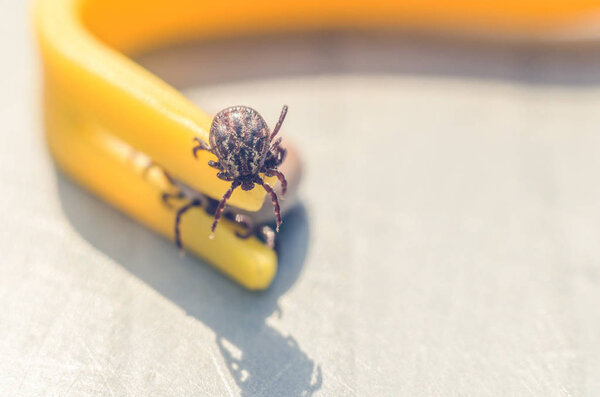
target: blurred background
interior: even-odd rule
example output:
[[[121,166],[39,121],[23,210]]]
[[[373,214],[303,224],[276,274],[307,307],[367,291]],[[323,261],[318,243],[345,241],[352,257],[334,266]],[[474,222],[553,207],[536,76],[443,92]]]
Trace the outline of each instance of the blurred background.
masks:
[[[595,35],[594,8],[570,21],[567,29],[515,29],[505,26],[471,29],[415,27],[393,31],[325,31],[220,39],[176,45],[137,55],[135,59],[212,114],[235,103],[256,107],[272,126],[284,102],[290,107],[282,135],[299,148],[305,166],[298,206],[288,214],[281,229],[278,274],[271,288],[259,294],[245,291],[197,259],[179,257],[174,246],[79,187],[55,168],[45,146],[41,116],[41,70],[24,1],[0,2],[1,83],[0,208],[0,395],[325,395],[499,395],[590,396],[600,394],[600,249],[600,185],[596,182],[600,161],[600,43]]]

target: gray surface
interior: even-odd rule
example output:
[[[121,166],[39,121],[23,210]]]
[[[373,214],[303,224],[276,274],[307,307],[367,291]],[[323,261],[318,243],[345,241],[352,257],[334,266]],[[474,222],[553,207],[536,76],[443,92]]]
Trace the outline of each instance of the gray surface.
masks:
[[[88,194],[55,171],[44,147],[38,112],[39,87],[24,26],[25,7],[4,2],[2,6],[1,46],[8,55],[0,64],[2,136],[0,148],[1,229],[0,290],[0,395],[259,395],[437,395],[497,395],[592,396],[600,394],[600,272],[599,268],[600,214],[599,156],[600,80],[598,48],[530,48],[487,43],[460,43],[417,37],[380,38],[364,35],[274,39],[203,46],[191,55],[206,60],[198,70],[207,85],[185,89],[201,105],[212,112],[235,103],[251,104],[274,122],[283,101],[291,105],[283,136],[298,143],[306,162],[302,207],[290,214],[282,228],[281,267],[271,290],[258,294],[246,292],[195,259],[180,259],[174,247]],[[176,85],[183,84],[163,56],[144,60]]]

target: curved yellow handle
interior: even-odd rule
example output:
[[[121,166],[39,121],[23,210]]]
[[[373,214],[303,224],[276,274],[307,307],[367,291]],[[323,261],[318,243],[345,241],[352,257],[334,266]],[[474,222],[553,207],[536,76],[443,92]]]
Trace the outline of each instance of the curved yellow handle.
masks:
[[[72,111],[77,106],[55,89],[45,89],[45,114],[49,145],[58,164],[76,180],[110,203],[168,239],[173,240],[174,210],[166,206],[160,198],[162,193],[172,189],[161,170],[156,168],[147,169],[147,159],[141,158],[128,146],[86,116]],[[226,221],[220,224],[213,240],[208,238],[213,218],[201,210],[188,212],[182,219],[181,227],[183,243],[187,250],[204,259],[234,280],[249,289],[263,289],[269,286],[276,272],[277,260],[275,252],[254,237],[243,240],[235,235],[236,225]],[[175,253],[173,259],[177,260]]]
[[[35,10],[35,20],[44,66],[45,121],[48,145],[58,165],[72,177],[105,200],[169,239],[173,241],[175,212],[160,201],[161,193],[172,189],[163,174],[156,169],[145,172],[148,161],[140,164],[136,159],[142,156],[169,170],[170,174],[208,195],[219,198],[229,185],[215,177],[215,170],[207,167],[208,153],[201,153],[197,161],[191,154],[193,136],[198,136],[207,141],[211,119],[175,90],[130,60],[99,41],[90,34],[83,22],[83,7],[93,2],[73,0],[40,0]],[[276,272],[277,260],[275,252],[255,238],[241,239],[235,235],[236,225],[226,221],[221,223],[213,240],[209,239],[212,217],[201,210],[190,211],[182,218],[181,233],[185,249],[206,260],[227,275],[249,289],[263,289],[269,286]],[[234,205],[249,210],[257,210],[263,205],[264,191],[256,190],[236,193],[230,201]]]
[[[170,188],[156,172],[144,178],[141,169],[130,157],[131,152],[143,153],[184,183],[214,198],[220,198],[230,184],[215,178],[215,170],[207,166],[210,154],[201,151],[199,161],[191,156],[192,138],[197,136],[207,142],[211,118],[183,97],[180,93],[124,55],[187,38],[203,38],[299,29],[425,27],[439,29],[489,29],[511,33],[535,33],[561,29],[598,10],[599,1],[579,0],[554,0],[534,1],[512,0],[363,0],[108,0],[36,0],[35,23],[44,65],[47,139],[52,153],[59,165],[82,184],[125,212],[169,238],[173,237],[173,213],[159,201],[160,193]],[[184,245],[248,288],[255,289],[267,288],[275,273],[277,261],[275,253],[255,239],[241,240],[234,236],[235,225],[225,222],[219,228],[213,241],[209,240],[211,217],[200,211],[192,211],[184,218],[182,226]],[[247,193],[238,188],[229,204],[251,211],[259,210],[265,193],[258,188]]]
[[[209,153],[201,153],[198,161],[191,156],[192,138],[198,136],[207,142],[211,119],[174,89],[123,55],[106,46],[93,36],[84,24],[85,8],[101,2],[77,0],[40,0],[36,9],[36,25],[45,67],[45,77],[49,85],[71,99],[74,105],[71,109],[77,112],[83,110],[94,118],[94,122],[102,126],[136,149],[148,155],[157,163],[166,168],[176,178],[214,198],[220,198],[230,185],[215,177],[215,170],[208,167]],[[248,210],[258,210],[263,202],[264,192],[257,189],[250,192],[236,191],[230,201],[231,205]],[[111,23],[115,30],[119,31],[119,24]],[[136,2],[140,9],[145,8],[142,2]]]

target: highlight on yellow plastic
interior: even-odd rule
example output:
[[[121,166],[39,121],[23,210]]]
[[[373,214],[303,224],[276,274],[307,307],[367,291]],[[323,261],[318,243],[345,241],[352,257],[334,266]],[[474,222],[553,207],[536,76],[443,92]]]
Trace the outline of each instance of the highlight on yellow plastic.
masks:
[[[228,187],[207,164],[210,154],[201,151],[197,161],[190,154],[192,138],[197,136],[207,142],[211,118],[173,88],[125,56],[176,41],[193,38],[205,39],[220,36],[256,34],[280,31],[343,28],[425,28],[504,32],[508,34],[534,34],[565,30],[598,11],[600,0],[555,0],[533,1],[511,0],[279,0],[35,0],[34,23],[44,66],[46,127],[48,144],[56,161],[62,169],[83,185],[131,216],[172,240],[174,214],[158,200],[162,191],[170,188],[155,171],[144,179],[141,169],[126,153],[142,153],[182,182],[214,198],[220,198]],[[183,219],[182,232],[185,246],[249,289],[265,289],[276,273],[277,261],[276,254],[256,239],[241,240],[234,236],[234,224],[223,222],[212,241],[208,239],[211,219],[201,211],[192,211]],[[260,188],[247,192],[237,189],[229,203],[244,210],[257,211],[263,203],[264,193]]]

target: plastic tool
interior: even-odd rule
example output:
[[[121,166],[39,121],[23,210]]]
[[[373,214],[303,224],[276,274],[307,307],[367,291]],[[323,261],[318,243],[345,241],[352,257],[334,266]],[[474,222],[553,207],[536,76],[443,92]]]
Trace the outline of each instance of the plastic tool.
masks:
[[[242,0],[37,0],[34,10],[34,21],[44,68],[45,116],[48,144],[57,164],[70,176],[108,202],[172,241],[174,212],[157,197],[172,188],[161,172],[151,170],[145,174],[143,162],[135,160],[141,156],[166,169],[171,176],[210,197],[219,199],[229,185],[215,177],[215,170],[207,166],[210,154],[200,152],[198,161],[190,155],[192,138],[197,137],[206,142],[212,119],[173,88],[131,60],[128,55],[184,39],[256,34],[284,31],[341,28],[363,29],[412,28],[485,31],[503,34],[536,36],[568,29],[598,10],[598,1],[566,0],[525,1],[519,0],[492,1],[472,0],[441,1],[425,0],[388,1],[374,0],[288,0],[284,1]],[[223,221],[213,241],[208,239],[212,217],[202,211],[192,211],[183,219],[182,232],[186,248],[249,289],[264,289],[271,283],[277,268],[276,253],[256,238],[243,240],[235,236],[236,223]],[[264,201],[264,190],[255,189],[248,192],[237,190],[228,203],[243,210],[257,211]]]

